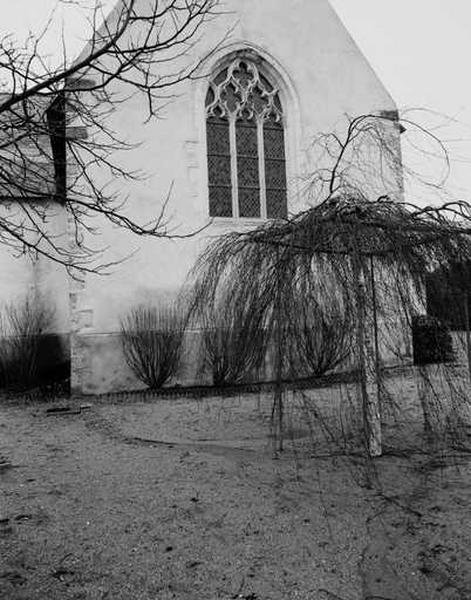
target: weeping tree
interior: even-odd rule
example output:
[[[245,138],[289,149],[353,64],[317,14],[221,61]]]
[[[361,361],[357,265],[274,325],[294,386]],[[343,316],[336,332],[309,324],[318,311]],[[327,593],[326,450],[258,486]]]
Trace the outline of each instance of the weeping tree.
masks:
[[[201,313],[223,296],[228,310],[233,312],[232,328],[243,331],[245,340],[255,339],[261,326],[265,328],[265,352],[270,351],[270,343],[275,345],[275,379],[282,384],[284,364],[293,364],[300,353],[306,355],[302,333],[304,327],[311,328],[315,335],[322,335],[325,313],[334,302],[338,307],[344,337],[354,341],[352,347],[362,405],[365,443],[371,456],[381,455],[380,402],[379,396],[381,375],[379,349],[385,339],[409,333],[398,329],[407,327],[423,305],[426,275],[433,266],[450,264],[471,257],[471,231],[465,223],[471,216],[471,206],[460,204],[422,209],[383,198],[373,202],[363,197],[333,197],[285,222],[271,222],[250,232],[228,234],[215,241],[201,257],[196,269],[195,304]],[[278,422],[278,433],[282,435],[281,384],[275,399],[275,412]],[[249,313],[258,315],[257,324],[246,318]],[[453,219],[458,213],[463,217],[459,223]]]
[[[334,135],[320,137],[324,153],[333,160],[328,168],[318,169],[310,179],[308,189],[316,191],[316,205],[290,218],[268,222],[251,231],[229,233],[214,241],[201,256],[195,268],[194,314],[202,315],[222,298],[233,317],[231,326],[249,339],[256,335],[246,315],[257,315],[257,328],[263,327],[267,333],[264,339],[266,353],[274,350],[274,375],[276,382],[273,407],[273,418],[278,450],[283,449],[283,380],[286,375],[286,366],[310,355],[308,339],[314,340],[325,332],[326,315],[333,306],[345,340],[352,340],[351,346],[340,343],[331,364],[336,367],[351,354],[355,369],[363,420],[364,445],[369,456],[379,456],[382,451],[381,429],[382,353],[387,346],[409,338],[412,318],[424,310],[426,276],[431,270],[469,260],[471,253],[471,206],[464,202],[450,202],[437,206],[420,207],[403,201],[401,193],[374,195],[380,189],[397,186],[398,149],[397,138],[389,125],[399,129],[398,121],[390,115],[364,115],[350,121],[344,138]],[[373,178],[371,155],[382,171]]]

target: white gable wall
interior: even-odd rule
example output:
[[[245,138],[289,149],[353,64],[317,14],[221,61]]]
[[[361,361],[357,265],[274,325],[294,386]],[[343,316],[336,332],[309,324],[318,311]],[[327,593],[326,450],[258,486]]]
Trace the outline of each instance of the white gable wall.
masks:
[[[222,5],[229,14],[222,15],[205,26],[201,43],[193,50],[195,59],[205,57],[230,30],[230,36],[201,67],[201,76],[210,73],[228,53],[250,48],[267,62],[266,74],[280,90],[285,116],[285,132],[289,189],[289,210],[295,212],[304,206],[299,177],[313,167],[309,166],[306,151],[317,134],[345,127],[345,114],[352,116],[382,110],[395,111],[394,103],[346,31],[326,0],[228,0]],[[123,363],[119,345],[119,319],[131,306],[174,296],[181,287],[200,250],[204,248],[209,238],[242,225],[230,219],[221,219],[209,225],[199,236],[184,240],[145,240],[103,223],[99,245],[111,247],[105,259],[113,260],[133,254],[108,277],[89,276],[73,293],[73,360],[76,366],[73,382],[75,391],[100,392],[136,387],[136,382]],[[144,98],[136,96],[118,108],[113,118],[113,126],[123,138],[141,145],[119,158],[128,170],[143,170],[151,176],[144,182],[119,183],[120,188],[130,196],[126,210],[134,217],[144,221],[157,215],[164,199],[171,190],[167,214],[172,228],[180,234],[208,225],[208,204],[204,99],[207,89],[207,79],[203,78],[180,85],[177,97],[161,112],[161,118],[143,124],[147,115]]]

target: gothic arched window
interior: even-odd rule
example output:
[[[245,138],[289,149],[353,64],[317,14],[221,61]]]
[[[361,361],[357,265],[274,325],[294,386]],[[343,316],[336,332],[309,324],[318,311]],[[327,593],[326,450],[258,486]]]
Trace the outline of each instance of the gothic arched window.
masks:
[[[238,57],[214,77],[210,83],[206,98],[206,115],[209,193],[209,215],[215,217],[256,218],[281,218],[287,216],[287,197],[285,152],[282,108],[277,90],[260,71],[253,61],[244,57]]]

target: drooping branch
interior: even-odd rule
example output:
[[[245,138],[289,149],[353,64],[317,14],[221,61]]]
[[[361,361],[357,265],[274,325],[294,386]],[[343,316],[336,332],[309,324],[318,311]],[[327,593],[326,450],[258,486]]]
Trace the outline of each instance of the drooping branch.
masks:
[[[421,206],[403,200],[402,194],[400,150],[398,146],[399,122],[388,115],[366,115],[351,121],[345,136],[336,133],[320,137],[322,161],[308,179],[311,186],[320,183],[316,204],[286,219],[268,222],[249,232],[231,232],[216,240],[201,256],[194,270],[195,283],[193,313],[198,320],[223,299],[226,310],[234,310],[237,317],[234,327],[245,331],[245,338],[250,339],[251,322],[245,315],[263,314],[263,326],[267,332],[265,352],[269,355],[279,323],[283,323],[283,365],[281,377],[302,376],[306,365],[312,376],[320,373],[321,361],[315,362],[315,356],[330,357],[325,369],[355,365],[361,390],[366,445],[371,456],[381,454],[380,394],[384,391],[379,371],[381,363],[379,354],[385,350],[399,356],[408,342],[413,318],[425,309],[424,297],[427,275],[437,267],[450,268],[456,263],[471,260],[471,206],[463,201],[446,202],[441,205]],[[312,361],[306,361],[306,348]],[[282,290],[281,300],[276,291]]]

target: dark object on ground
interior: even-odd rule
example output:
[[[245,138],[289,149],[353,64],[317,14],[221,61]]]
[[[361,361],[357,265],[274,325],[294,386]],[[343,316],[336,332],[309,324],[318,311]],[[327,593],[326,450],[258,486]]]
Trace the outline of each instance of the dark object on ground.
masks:
[[[0,575],[0,579],[4,579],[10,583],[14,586],[18,585],[22,585],[26,582],[26,578],[21,575],[20,573],[16,572],[8,571],[10,572],[5,572],[1,574]]]
[[[8,518],[2,518],[0,522],[0,537],[6,537],[12,534],[13,534],[13,528],[11,525],[10,519]]]
[[[14,520],[18,522],[31,520],[32,519],[32,515],[30,514],[20,514],[16,516],[15,515]]]
[[[68,577],[74,576],[75,572],[69,569],[64,568],[60,568],[51,573],[51,576],[59,580],[59,581],[63,581]]]
[[[452,339],[448,327],[437,318],[426,315],[420,315],[413,318],[412,323],[413,356],[415,365],[424,365],[434,363],[452,362],[455,358],[453,348]]]
[[[8,459],[1,455],[0,456],[0,473],[2,470],[6,470],[12,468],[12,464],[11,463]]]
[[[80,414],[83,410],[87,410],[91,408],[91,404],[83,404],[78,407],[64,406],[60,406],[52,407],[45,410],[48,415],[59,415],[64,414],[71,415]]]
[[[62,406],[57,407],[53,407],[46,409],[46,413],[49,414],[78,414],[80,411],[80,409],[70,407],[70,406]]]

